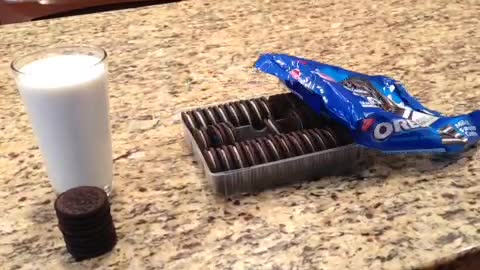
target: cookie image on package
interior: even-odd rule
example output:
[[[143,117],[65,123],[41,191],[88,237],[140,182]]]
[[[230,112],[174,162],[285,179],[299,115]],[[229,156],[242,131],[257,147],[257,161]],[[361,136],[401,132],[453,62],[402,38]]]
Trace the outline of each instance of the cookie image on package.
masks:
[[[387,111],[393,112],[397,114],[403,115],[403,108],[400,107],[391,100],[378,91],[369,81],[358,78],[350,78],[343,81],[342,84],[345,88],[353,92],[355,95],[363,97],[374,103],[376,105],[382,108]]]
[[[449,125],[439,131],[442,139],[442,143],[447,144],[467,144],[468,140],[453,127]]]

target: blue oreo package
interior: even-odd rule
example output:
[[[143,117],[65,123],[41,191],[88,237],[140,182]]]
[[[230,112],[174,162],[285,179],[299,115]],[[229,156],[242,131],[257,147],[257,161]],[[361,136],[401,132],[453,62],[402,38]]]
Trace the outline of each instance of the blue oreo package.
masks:
[[[276,76],[295,94],[317,113],[326,115],[349,129],[353,137],[358,144],[389,153],[403,152],[436,152],[459,153],[473,145],[480,139],[477,131],[480,127],[480,110],[467,114],[449,117],[425,107],[412,96],[407,91],[401,83],[385,76],[372,76],[347,70],[342,68],[313,61],[283,54],[265,54],[260,56],[256,63],[256,68],[263,72]]]

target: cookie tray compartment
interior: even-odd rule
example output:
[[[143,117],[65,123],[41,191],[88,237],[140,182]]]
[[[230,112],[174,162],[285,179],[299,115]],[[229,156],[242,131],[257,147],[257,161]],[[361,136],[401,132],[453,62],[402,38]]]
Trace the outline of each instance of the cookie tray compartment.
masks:
[[[253,193],[279,186],[318,179],[324,176],[340,175],[350,172],[358,166],[364,158],[365,152],[364,148],[356,144],[351,144],[335,148],[271,162],[244,168],[215,173],[211,172],[202,153],[191,132],[182,119],[186,143],[192,151],[195,159],[202,168],[210,184],[215,192],[224,196],[228,196],[240,193]]]

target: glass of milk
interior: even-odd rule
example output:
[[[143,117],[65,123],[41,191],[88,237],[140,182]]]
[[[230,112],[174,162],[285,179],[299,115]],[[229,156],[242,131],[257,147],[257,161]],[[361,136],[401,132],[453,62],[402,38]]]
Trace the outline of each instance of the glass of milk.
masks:
[[[52,186],[58,194],[74,187],[87,185],[101,187],[110,195],[112,187],[112,151],[109,118],[109,106],[107,86],[107,54],[103,49],[89,46],[70,46],[45,49],[22,56],[14,60],[11,64],[17,86],[27,111],[43,157]]]

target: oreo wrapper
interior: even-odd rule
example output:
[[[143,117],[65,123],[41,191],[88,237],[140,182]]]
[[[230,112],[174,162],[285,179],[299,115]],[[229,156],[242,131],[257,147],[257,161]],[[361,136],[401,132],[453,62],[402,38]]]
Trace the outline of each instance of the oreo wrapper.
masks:
[[[264,54],[256,61],[256,68],[263,72],[276,76],[295,94],[306,104],[318,114],[327,116],[346,127],[358,144],[388,153],[429,152],[439,152],[456,153],[464,151],[479,140],[478,130],[480,126],[480,111],[475,111],[468,114],[453,116],[445,116],[438,112],[428,109],[407,92],[405,88],[400,82],[385,76],[372,76],[347,70],[342,68],[292,56],[281,54]]]

